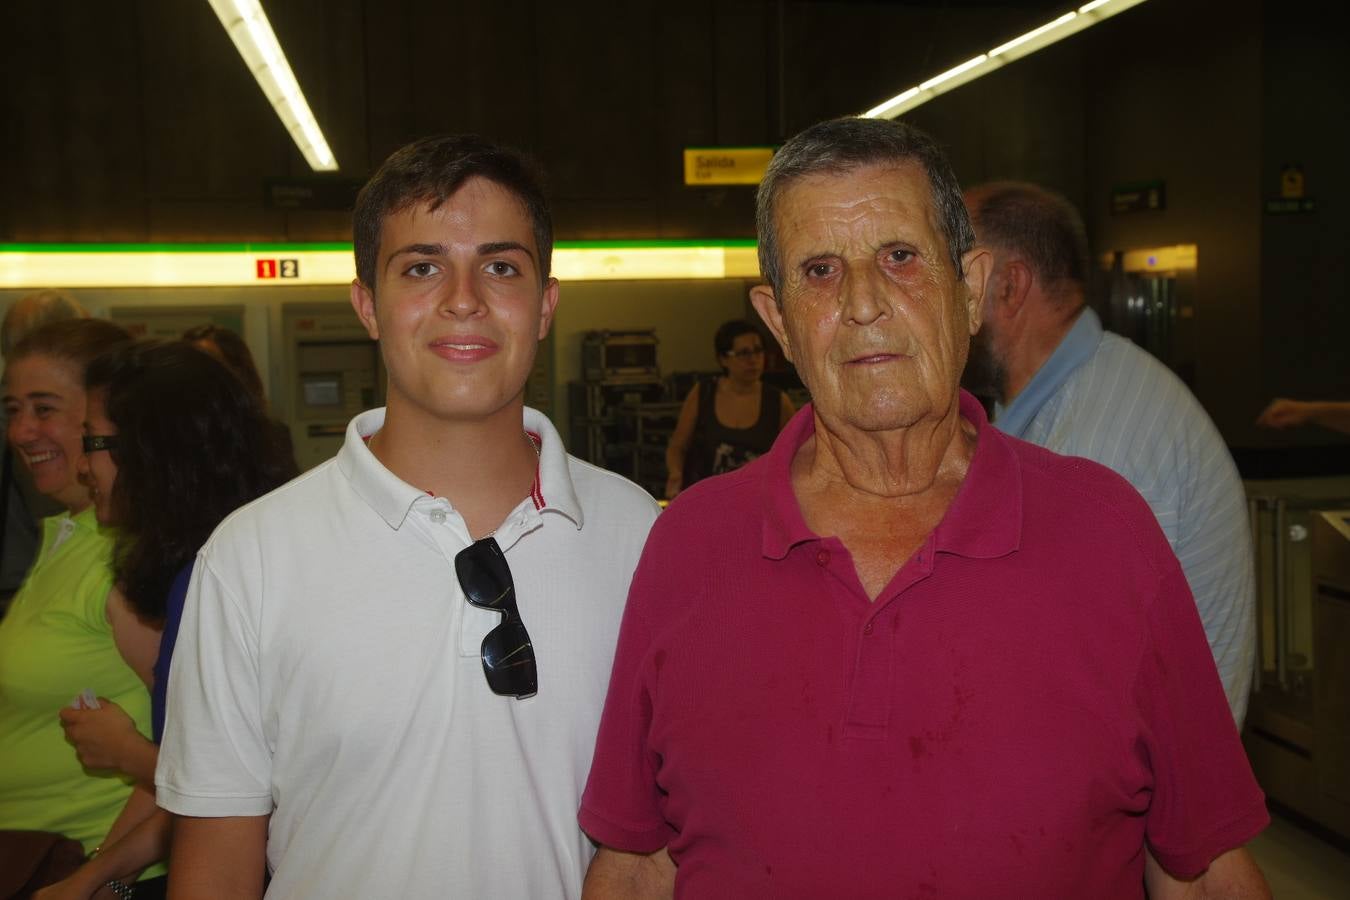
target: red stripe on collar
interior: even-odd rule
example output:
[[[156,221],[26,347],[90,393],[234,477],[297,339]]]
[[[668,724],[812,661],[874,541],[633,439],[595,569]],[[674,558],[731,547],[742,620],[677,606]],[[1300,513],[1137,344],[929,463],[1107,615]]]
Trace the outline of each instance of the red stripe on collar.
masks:
[[[537,511],[544,509],[547,504],[542,493],[541,478],[542,456],[541,458],[542,437],[537,433],[526,430],[526,433],[539,455],[537,460],[536,469],[531,489],[531,498]]]

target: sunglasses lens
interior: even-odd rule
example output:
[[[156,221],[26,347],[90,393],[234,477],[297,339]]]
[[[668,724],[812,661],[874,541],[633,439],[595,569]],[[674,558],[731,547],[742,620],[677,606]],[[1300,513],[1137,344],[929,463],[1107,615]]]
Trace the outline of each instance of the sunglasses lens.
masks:
[[[537,693],[537,673],[534,653],[528,633],[519,619],[511,618],[489,632],[483,640],[481,651],[483,669],[489,686],[494,693],[505,696],[528,697]]]
[[[477,542],[456,555],[455,560],[456,573],[462,588],[470,603],[483,608],[501,610],[514,605],[513,582],[503,554],[494,539]]]

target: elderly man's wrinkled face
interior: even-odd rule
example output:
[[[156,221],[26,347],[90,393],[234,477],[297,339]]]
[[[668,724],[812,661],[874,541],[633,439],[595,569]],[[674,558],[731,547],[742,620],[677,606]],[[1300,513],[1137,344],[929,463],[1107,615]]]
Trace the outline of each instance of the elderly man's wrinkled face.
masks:
[[[936,218],[925,172],[917,162],[868,166],[841,173],[805,177],[789,186],[780,197],[776,217],[783,282],[780,315],[769,309],[770,324],[811,393],[817,414],[832,428],[845,426],[871,432],[899,429],[947,416],[954,408],[971,335],[978,329],[987,254],[977,250],[967,254],[965,280],[958,278]],[[766,314],[762,298],[755,304]]]

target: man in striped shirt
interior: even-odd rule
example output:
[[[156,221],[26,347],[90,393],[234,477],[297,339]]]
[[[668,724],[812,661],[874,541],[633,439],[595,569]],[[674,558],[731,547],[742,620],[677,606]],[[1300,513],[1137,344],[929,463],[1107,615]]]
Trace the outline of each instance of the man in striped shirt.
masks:
[[[1248,701],[1255,648],[1255,584],[1253,553],[1242,484],[1228,449],[1211,419],[1182,381],[1155,357],[1122,337],[1104,331],[1097,315],[1085,305],[1089,246],[1081,216],[1063,197],[1029,183],[997,182],[970,189],[965,194],[979,244],[994,255],[984,301],[984,322],[973,342],[965,386],[995,396],[994,424],[1005,432],[1065,455],[1087,457],[1123,475],[1146,499],[1180,561],[1199,611],[1235,719],[1240,729]]]

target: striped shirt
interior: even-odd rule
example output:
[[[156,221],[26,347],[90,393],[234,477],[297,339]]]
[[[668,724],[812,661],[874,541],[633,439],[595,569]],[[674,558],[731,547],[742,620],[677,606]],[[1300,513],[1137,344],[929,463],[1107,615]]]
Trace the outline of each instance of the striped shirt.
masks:
[[[1123,475],[1146,499],[1180,562],[1195,599],[1234,717],[1240,727],[1245,714],[1254,662],[1255,584],[1253,552],[1243,488],[1237,469],[1217,428],[1183,381],[1154,357],[1120,336],[1104,332],[1099,317],[1087,308],[1027,386],[1006,406],[995,406],[995,424],[1005,432],[1066,455],[1087,457]]]

